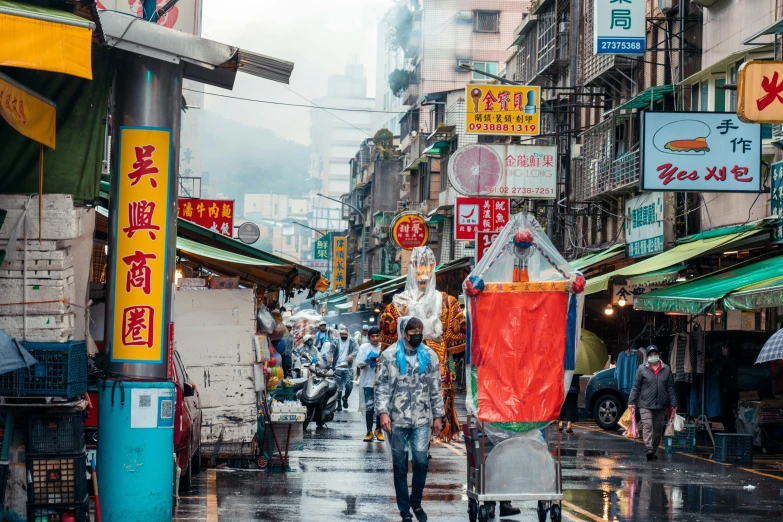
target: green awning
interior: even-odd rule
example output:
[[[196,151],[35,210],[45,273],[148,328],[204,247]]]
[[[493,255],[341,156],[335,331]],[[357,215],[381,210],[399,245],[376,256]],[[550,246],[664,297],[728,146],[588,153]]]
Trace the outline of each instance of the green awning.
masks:
[[[436,156],[441,156],[442,152],[447,151],[449,147],[449,143],[445,141],[437,141],[429,147],[422,152],[423,155]]]
[[[183,237],[178,237],[176,241],[176,248],[181,251],[202,257],[205,257],[216,261],[220,261],[257,266],[282,266],[281,264],[273,262],[260,260],[199,243]]]
[[[588,279],[584,295],[588,295],[608,289],[609,280],[622,276],[630,277],[657,271],[671,267],[688,260],[694,258],[738,240],[744,239],[759,233],[758,227],[742,233],[726,234],[715,238],[701,239],[678,245],[667,251],[604,275]]]
[[[616,111],[635,109],[642,109],[649,108],[652,103],[659,101],[666,95],[676,92],[677,86],[675,85],[665,85],[661,86],[653,86],[648,88],[630,100],[616,107],[606,114]]]
[[[378,281],[383,282],[392,280],[400,276],[393,275],[373,274],[372,275],[372,280],[374,281]]]
[[[745,232],[749,230],[753,230],[759,228],[759,222],[750,224],[725,227],[710,230],[682,238],[678,240],[678,244],[686,243],[698,240],[707,239],[723,236],[727,234],[733,234]]]
[[[733,267],[714,274],[635,297],[634,302],[634,309],[657,312],[671,312],[695,315],[714,311],[716,302],[731,292],[738,289],[777,277],[783,277],[783,255],[754,263],[750,262],[737,267]]]
[[[625,244],[616,244],[600,252],[590,254],[582,257],[571,262],[572,267],[578,270],[582,270],[584,269],[621,254],[625,247]]]
[[[725,309],[734,310],[754,310],[764,308],[776,307],[783,304],[783,277],[774,277],[764,281],[743,287],[725,297],[723,302]]]
[[[684,270],[688,267],[685,263],[681,263],[674,266],[628,278],[627,283],[632,287],[638,287],[643,286],[668,284],[676,281],[680,271]]]

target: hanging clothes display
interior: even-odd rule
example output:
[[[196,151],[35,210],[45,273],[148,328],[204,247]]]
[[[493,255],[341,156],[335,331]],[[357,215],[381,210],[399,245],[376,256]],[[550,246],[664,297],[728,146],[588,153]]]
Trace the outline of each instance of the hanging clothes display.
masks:
[[[615,378],[619,390],[629,392],[633,386],[635,376],[637,369],[640,364],[637,351],[629,349],[621,352],[618,356],[615,371]]]
[[[675,382],[685,382],[689,383],[693,382],[693,365],[691,359],[689,341],[689,335],[680,333],[675,336],[672,343],[670,358],[670,367],[675,376]]]
[[[699,329],[690,334],[689,344],[691,348],[691,358],[693,361],[693,367],[694,373],[703,374],[705,370],[706,346],[706,334],[703,330]]]
[[[701,378],[706,379],[705,384],[705,413],[708,418],[720,417],[722,413],[721,398],[717,373],[717,367],[713,362],[706,365],[704,374],[696,374],[693,385],[690,390],[689,412],[691,416],[697,416],[701,414],[701,401],[702,389]]]

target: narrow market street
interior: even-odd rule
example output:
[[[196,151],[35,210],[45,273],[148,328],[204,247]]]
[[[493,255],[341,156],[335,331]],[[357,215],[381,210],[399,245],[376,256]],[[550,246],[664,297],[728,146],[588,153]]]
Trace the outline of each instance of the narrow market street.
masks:
[[[783,466],[756,454],[753,467],[743,468],[715,463],[709,459],[710,448],[701,443],[695,455],[661,453],[660,460],[650,463],[645,460],[643,445],[622,438],[618,432],[604,432],[587,418],[576,426],[573,434],[562,433],[563,486],[564,490],[563,519],[574,521],[728,521],[759,522],[777,519],[783,509]],[[363,443],[363,419],[352,396],[350,411],[342,413],[324,430],[308,429],[291,458],[291,471],[285,474],[260,471],[219,469],[202,472],[194,481],[194,487],[182,497],[174,521],[246,521],[257,520],[287,522],[310,521],[327,522],[343,520],[372,521],[395,521],[399,519],[396,511],[390,465],[384,442]],[[424,505],[430,520],[440,522],[467,521],[467,498],[465,494],[465,451],[460,443],[433,444]],[[503,520],[536,521],[535,503],[519,503],[523,514]],[[546,431],[550,447],[555,449],[557,432],[551,427]]]

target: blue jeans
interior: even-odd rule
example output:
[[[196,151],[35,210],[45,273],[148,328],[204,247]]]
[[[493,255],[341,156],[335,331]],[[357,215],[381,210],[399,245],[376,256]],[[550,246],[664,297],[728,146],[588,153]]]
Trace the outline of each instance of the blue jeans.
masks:
[[[353,383],[351,377],[351,370],[348,368],[339,368],[334,371],[334,376],[339,388],[338,395],[338,400],[342,399],[344,394],[345,399],[347,400],[353,388]]]
[[[392,457],[397,506],[402,515],[410,513],[411,507],[417,507],[421,505],[424,487],[428,470],[428,455],[430,436],[430,428],[428,424],[415,428],[393,428],[391,435]],[[411,490],[409,495],[407,483],[408,465],[408,446],[410,447],[413,472]]]

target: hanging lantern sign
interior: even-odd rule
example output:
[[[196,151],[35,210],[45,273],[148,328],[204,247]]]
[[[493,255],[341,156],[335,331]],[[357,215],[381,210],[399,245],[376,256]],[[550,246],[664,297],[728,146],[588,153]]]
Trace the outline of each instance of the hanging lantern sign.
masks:
[[[391,225],[392,237],[393,241],[401,248],[405,250],[411,250],[416,247],[426,246],[429,239],[429,227],[424,216],[414,212],[403,212],[395,217]]]

